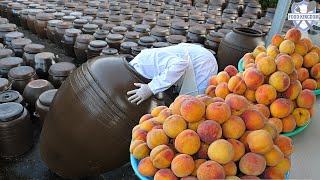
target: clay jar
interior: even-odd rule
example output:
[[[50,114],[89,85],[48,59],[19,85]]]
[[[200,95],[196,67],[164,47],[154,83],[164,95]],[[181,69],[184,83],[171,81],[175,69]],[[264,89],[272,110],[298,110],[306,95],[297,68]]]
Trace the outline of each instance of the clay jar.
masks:
[[[252,14],[256,15],[258,19],[262,17],[262,13],[261,4],[257,3],[249,3],[245,9],[244,13],[248,14]]]
[[[222,16],[222,18],[227,18],[231,20],[232,21],[236,20],[237,17],[238,19],[239,14],[238,16],[238,11],[234,9],[224,9]]]
[[[94,36],[96,40],[105,40],[107,36],[109,33],[109,31],[100,29],[101,30],[97,30],[93,35]]]
[[[113,15],[109,17],[108,22],[109,23],[115,24],[115,25],[119,26],[120,24],[124,19],[123,20],[122,16],[117,15]]]
[[[121,46],[120,48],[120,52],[123,54],[132,54],[131,49],[133,47],[139,46],[138,45],[138,44],[134,42],[122,42],[120,46]]]
[[[91,41],[89,44],[89,45],[87,49],[87,59],[91,59],[95,57],[100,55],[101,52],[105,47],[106,49],[108,45],[106,41],[98,40],[94,40],[96,41]]]
[[[54,64],[50,67],[49,71],[49,75],[48,79],[54,87],[58,89],[65,80],[76,68],[77,67],[73,64],[68,62],[60,62],[55,64]]]
[[[45,120],[46,116],[50,109],[50,107],[55,96],[58,90],[57,89],[54,89],[46,91],[41,94],[36,102],[35,109],[35,116],[39,118],[40,124],[42,126]]]
[[[107,56],[118,56],[119,54],[117,49],[113,48],[107,48],[103,49],[100,55]]]
[[[20,104],[25,107],[26,107],[26,103],[25,103],[23,98],[21,94],[17,91],[13,90],[5,90],[7,91],[0,92],[0,104],[11,102],[19,103]]]
[[[114,34],[119,34],[123,35],[127,32],[127,28],[123,26],[116,26],[112,28],[111,33]]]
[[[27,12],[29,12],[27,20],[27,24],[30,30],[34,33],[36,33],[35,24],[36,19],[36,15],[39,13],[42,13],[43,11],[39,9],[31,9]]]
[[[236,0],[230,0],[227,6],[228,9],[232,9],[236,10],[239,16],[241,16],[243,12],[244,8],[244,3],[242,1]]]
[[[203,24],[205,21],[205,17],[201,15],[190,15],[189,18],[189,22],[195,22],[193,23]]]
[[[141,24],[142,25],[138,24],[140,25],[136,25],[134,29],[134,31],[140,33],[140,37],[145,36],[149,36],[150,34],[150,26]]]
[[[12,85],[10,81],[5,78],[0,78],[0,92],[6,91],[11,89]]]
[[[35,71],[32,67],[28,66],[20,66],[11,69],[8,74],[8,77],[9,79],[12,84],[12,89],[17,91],[22,94],[25,87],[28,83],[34,80],[38,79],[38,77]]]
[[[53,19],[54,18],[53,14],[49,13],[40,13],[36,15],[35,28],[37,35],[41,38],[45,39],[47,38],[47,34],[46,30],[48,23],[48,21]]]
[[[48,21],[48,22],[46,30],[47,37],[50,41],[54,43],[55,35],[55,29],[56,25],[63,22],[64,21],[58,20],[52,20]]]
[[[24,46],[24,52],[22,57],[25,63],[29,66],[34,67],[35,62],[34,60],[34,56],[38,53],[40,53],[44,51],[45,47],[43,45],[39,44],[26,44],[28,45]]]
[[[144,36],[140,38],[138,42],[138,45],[141,46],[148,48],[151,48],[154,42],[156,42],[156,39],[154,37],[150,36]]]
[[[72,28],[73,24],[69,22],[60,22],[62,23],[58,23],[55,28],[55,32],[54,39],[55,42],[58,47],[62,48],[62,40],[66,29],[68,29]]]
[[[133,11],[130,9],[121,9],[120,13],[125,20],[130,20],[132,17]]]
[[[11,158],[19,156],[23,154],[29,150],[32,146],[32,139],[33,135],[32,128],[32,123],[30,119],[30,116],[28,112],[21,104],[13,102],[6,103],[0,104],[0,145],[1,143],[0,150],[0,156],[4,158]]]
[[[16,67],[24,65],[23,59],[18,57],[8,57],[0,59],[0,75],[5,78],[9,77],[8,76],[9,71],[13,68]]]
[[[18,38],[20,39],[15,39],[11,41],[11,43],[12,49],[15,54],[16,57],[22,57],[24,52],[24,47],[27,45],[32,43],[33,42],[29,39],[25,38]]]
[[[204,27],[200,26],[191,26],[188,31],[187,35],[188,41],[195,43],[199,43],[203,44],[205,40],[206,36],[206,29]]]
[[[69,15],[71,16],[64,16],[62,17],[62,21],[67,22],[73,23],[73,22],[76,18],[77,17],[73,16]]]
[[[170,34],[169,30],[166,28],[154,28],[152,29],[151,30],[151,36],[157,40],[155,41],[162,42],[166,42],[167,35],[168,37]]]
[[[133,31],[135,26],[136,26],[136,22],[131,20],[126,20],[120,23],[122,24],[119,25],[126,27],[128,31]]]
[[[229,33],[224,37],[219,46],[218,53],[218,61],[219,71],[223,70],[226,66],[230,65],[237,66],[239,60],[243,57],[245,53],[252,52],[255,48],[256,47],[260,45],[265,45],[265,40],[262,33],[259,31],[253,29],[247,28],[234,28],[232,32]],[[238,43],[241,42],[243,43]]]
[[[187,42],[187,38],[185,36],[179,35],[170,35],[169,37],[168,35],[167,42],[171,45],[176,45],[180,43],[184,43]]]
[[[136,32],[128,32],[123,36],[125,37],[124,40],[126,42],[133,42],[137,43],[140,37],[140,33]]]
[[[6,44],[7,46],[7,47],[11,49],[12,48],[11,45],[11,41],[15,39],[22,38],[24,37],[24,34],[19,32],[12,32],[5,34],[4,39],[5,46]]]
[[[25,100],[25,101],[28,105],[28,109],[33,112],[34,110],[35,104],[40,95],[44,92],[48,90],[54,89],[54,87],[49,81],[42,79],[38,79],[32,81],[27,84],[23,92],[23,96]]]
[[[120,45],[123,41],[124,36],[119,34],[108,34],[106,40],[106,41],[108,44],[110,48],[114,48],[118,50],[119,52],[120,48]]]
[[[151,26],[149,27],[152,28],[156,25],[156,18],[157,20],[156,16],[149,15],[145,15],[147,16],[144,16],[142,24],[147,25]]]
[[[185,36],[187,33],[189,25],[188,23],[178,22],[174,23],[172,23],[170,31],[171,36],[172,35],[180,35]]]
[[[132,47],[131,50],[133,56],[137,56],[142,50],[147,49],[146,47],[142,46],[134,46],[136,47]]]
[[[66,54],[70,56],[75,57],[74,46],[77,36],[81,34],[82,32],[82,31],[78,29],[75,29],[71,28],[73,29],[68,29],[66,30],[62,40],[62,46]]]
[[[225,35],[222,33],[211,31],[207,36],[207,41],[206,39],[205,44],[206,48],[210,49],[216,52],[218,51],[219,45],[221,41]]]
[[[99,11],[96,15],[96,19],[101,19],[107,21],[110,14],[108,12],[104,11]]]
[[[76,60],[76,64],[81,64],[87,61],[87,55],[86,50],[90,42],[95,40],[94,36],[93,35],[85,34],[80,34],[76,39],[75,45],[74,47],[74,51],[77,58]]]
[[[80,29],[82,29],[84,25],[88,23],[88,20],[84,19],[76,19],[75,21],[74,19],[73,25],[74,23],[74,28],[82,30]]]
[[[49,69],[51,65],[55,64],[55,55],[53,53],[47,52],[43,52],[35,55],[35,63],[34,68],[36,71],[36,72],[40,79],[47,79],[49,74],[48,73]]]
[[[4,48],[0,49],[0,59],[7,57],[9,57],[14,56],[14,52],[10,49],[9,49]]]
[[[142,13],[133,13],[132,19],[131,20],[136,22],[136,24],[141,24],[143,21],[144,14]]]

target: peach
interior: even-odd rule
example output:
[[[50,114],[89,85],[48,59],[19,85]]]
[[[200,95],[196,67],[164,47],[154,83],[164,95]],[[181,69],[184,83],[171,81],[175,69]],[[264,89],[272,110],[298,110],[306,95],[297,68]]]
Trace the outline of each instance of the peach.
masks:
[[[188,99],[193,98],[193,96],[185,95],[182,95],[178,96],[170,106],[169,109],[171,109],[171,113],[174,114],[176,114],[181,115],[180,110],[181,106],[184,101]]]
[[[157,146],[165,144],[168,144],[169,140],[169,138],[166,134],[163,129],[152,129],[147,135],[147,143],[149,148],[152,149],[156,147]]]
[[[189,129],[182,131],[175,139],[175,140],[174,144],[176,149],[178,152],[190,155],[196,154],[195,153],[199,150],[200,146],[200,139],[197,133],[191,130],[187,130]]]
[[[196,122],[201,120],[205,113],[206,107],[205,109],[205,104],[198,99],[196,98],[190,98],[182,103],[180,110],[182,117],[188,122]]]
[[[243,63],[242,64],[242,68],[245,69],[246,69],[246,66],[250,64],[254,64],[255,62],[254,58],[252,59],[244,59]]]
[[[268,56],[266,52],[262,52],[260,53],[256,56],[254,64],[255,63],[256,64],[262,59]]]
[[[225,99],[225,101],[229,106],[231,110],[231,114],[232,113],[235,115],[241,115],[244,111],[248,110],[251,106],[251,105],[248,100],[244,97],[239,95],[233,94],[229,94]]]
[[[291,100],[295,100],[298,96],[302,90],[302,86],[300,82],[297,80],[295,81],[291,81],[290,84],[289,88],[285,91],[284,91],[282,95],[284,96],[282,97],[284,97]]]
[[[191,175],[196,177],[197,175],[197,171],[200,165],[204,163],[205,161],[206,163],[206,159],[198,159],[194,161],[195,165],[195,167],[192,173],[191,174]]]
[[[214,75],[210,77],[208,83],[209,87],[211,85],[217,86],[218,84],[217,79],[217,75]]]
[[[292,113],[293,116],[295,120],[297,126],[300,127],[306,125],[309,121],[311,117],[310,118],[310,114],[308,110],[304,108],[296,108]]]
[[[223,136],[224,138],[237,139],[241,137],[245,131],[246,130],[246,126],[244,122],[240,117],[236,116],[231,116],[226,122],[222,124],[222,128]]]
[[[219,139],[211,143],[208,150],[208,155],[210,159],[219,163],[220,164],[226,164],[232,160],[235,153],[232,144],[226,140],[222,139]]]
[[[276,46],[277,47],[279,47],[282,42],[284,41],[284,37],[283,36],[279,34],[275,34],[272,38],[271,43],[272,44]]]
[[[209,85],[205,91],[205,94],[211,97],[216,97],[215,92],[216,86],[212,85]]]
[[[276,167],[280,169],[282,172],[286,174],[290,169],[291,167],[291,162],[289,158],[285,157],[284,157],[282,161],[277,164]]]
[[[225,100],[219,97],[215,97],[211,99],[215,102],[225,102]]]
[[[194,171],[195,165],[195,164],[191,156],[186,154],[178,154],[173,160],[171,164],[171,169],[176,176],[179,177],[184,177],[189,175]]]
[[[254,108],[257,110],[267,118],[271,117],[270,116],[270,112],[269,108],[265,105],[261,104],[257,104],[253,106],[255,107]]]
[[[200,149],[197,151],[196,156],[197,158],[204,159],[209,159],[208,154],[208,152],[209,144],[207,144],[203,142],[201,142]]]
[[[302,35],[301,31],[300,30],[296,28],[291,28],[293,29],[288,30],[285,36],[285,39],[289,40],[295,43],[296,43],[301,39]]]
[[[278,146],[274,145],[272,149],[268,153],[264,154],[264,158],[265,156],[267,166],[275,166],[279,163],[284,159],[284,155]]]
[[[241,116],[245,124],[247,129],[250,130],[257,130],[262,128],[267,120],[267,118],[262,114],[258,111],[254,109],[250,109],[250,110],[245,111]]]
[[[310,114],[310,118],[312,118],[314,114],[314,105],[313,107],[308,109],[308,110]]]
[[[270,111],[272,116],[278,118],[283,118],[287,116],[292,112],[293,106],[291,101],[287,99],[283,98],[278,98],[280,99],[276,99],[270,106]]]
[[[134,132],[132,135],[132,140],[141,140],[146,141],[146,136],[147,138],[148,131],[147,131],[143,129],[139,129],[135,131]]]
[[[245,175],[246,176],[241,176],[241,179],[245,180],[252,179],[256,180],[260,180],[261,179],[255,176],[251,176]]]
[[[234,77],[231,77],[228,83],[228,89],[232,92],[236,94],[239,94],[240,95],[244,93],[246,89],[246,85],[244,81],[241,77],[236,76],[232,76]]]
[[[234,152],[234,156],[232,160],[234,162],[235,162],[239,161],[241,158],[245,153],[245,145],[241,142],[237,140],[233,139],[228,139],[227,141],[231,143],[233,147],[235,154]]]
[[[306,79],[306,80],[302,82],[302,89],[316,90],[317,88],[317,82],[313,79]]]
[[[179,115],[171,115],[164,121],[163,125],[163,129],[166,134],[171,138],[176,138],[176,137],[178,134],[186,129],[187,129],[187,124],[183,117]]]
[[[266,167],[266,162],[265,158],[261,155],[254,153],[250,152],[246,154],[240,159],[239,166],[240,171],[245,174],[248,175],[258,176],[258,175],[262,174]]]
[[[246,140],[247,140],[247,142],[251,151],[252,152],[260,154],[265,154],[271,150],[274,144],[271,136],[267,131],[263,130],[257,130],[249,133]]]
[[[278,136],[277,130],[275,126],[269,122],[266,122],[263,128],[261,129],[267,131],[270,135],[272,138],[273,139]]]
[[[163,125],[156,125],[158,126],[155,126],[151,129],[163,129]]]
[[[267,167],[264,172],[263,174],[263,178],[266,179],[285,179],[285,175],[279,168],[275,167]]]
[[[246,53],[243,57],[244,60],[253,59],[255,58],[252,53]]]
[[[273,58],[274,60],[280,52],[277,46],[271,45],[269,47],[268,45],[267,51],[267,55]]]
[[[213,120],[221,124],[228,120],[229,119],[231,115],[231,110],[227,103],[221,102],[217,102],[210,104],[206,109],[206,119],[211,120]]]
[[[309,78],[309,73],[308,69],[304,68],[299,68],[298,70],[297,68],[298,75],[298,79],[301,83],[302,82],[307,79]]]
[[[259,70],[255,69],[251,69],[247,71],[244,76],[244,80],[247,86],[247,88],[254,90],[255,90],[260,86],[263,84],[264,80],[264,75]]]
[[[150,157],[146,157],[140,161],[138,165],[138,172],[143,176],[145,176],[150,177],[155,175],[158,170],[154,165],[153,165]]]
[[[256,101],[260,104],[266,105],[270,105],[277,97],[277,93],[276,89],[273,86],[266,84],[259,86],[255,93],[255,97]]]
[[[166,108],[162,110],[161,111],[158,115],[156,119],[159,124],[163,124],[166,119],[170,116],[172,115],[172,110],[168,108]]]
[[[311,77],[315,78],[316,79],[320,79],[320,63],[318,63],[312,67],[310,73]]]
[[[276,118],[272,117],[274,118],[269,118],[268,121],[275,126],[276,130],[277,130],[277,134],[280,134],[281,133],[283,128],[282,123],[282,121],[278,118]]]
[[[317,53],[313,52],[311,52],[307,53],[304,57],[303,66],[306,68],[310,68],[316,65],[319,61],[319,57]]]
[[[214,161],[207,161],[203,163],[199,166],[197,173],[197,178],[200,180],[217,179],[224,179],[225,177],[225,173],[223,167],[218,163]]]
[[[284,40],[280,45],[279,47],[280,53],[284,53],[289,55],[293,53],[295,48],[295,46],[294,42],[293,42],[289,40]]]
[[[159,121],[158,123],[156,116],[155,118],[152,118],[146,121],[141,124],[140,125],[140,129],[143,129],[149,132],[150,131],[151,131],[154,126],[160,125]]]
[[[302,56],[303,56],[308,53],[308,48],[307,44],[303,41],[299,40],[301,41],[299,41],[295,44],[295,48],[294,53],[297,53],[301,55]]]
[[[144,115],[140,118],[139,123],[140,124],[154,117],[152,114],[146,114]],[[154,110],[157,108],[158,108],[157,106]]]
[[[173,151],[166,145],[160,145],[151,150],[150,157],[152,161],[152,162],[155,167],[160,169],[167,168],[169,167],[174,157],[175,156]]]
[[[256,65],[254,63],[250,63],[246,65],[244,69],[246,69],[244,70],[252,68]]]
[[[317,90],[320,89],[320,79],[316,79],[317,85]]]
[[[225,171],[225,175],[228,176],[235,176],[237,173],[237,165],[232,161],[228,162],[228,163],[223,165],[223,167]]]
[[[151,111],[151,115],[155,117],[157,117],[159,114],[163,109],[167,109],[169,107],[165,106],[159,106],[155,108]]]
[[[227,176],[226,175],[225,180],[241,180],[239,177],[235,176]]]
[[[193,176],[187,176],[180,179],[181,180],[198,180],[198,178]]]
[[[302,90],[301,92],[298,96],[296,100],[297,102],[298,107],[303,108],[307,108],[305,109],[313,108],[311,107],[315,104],[316,100],[316,97],[314,93],[313,92],[313,91],[306,89]]]
[[[141,140],[135,140],[131,142],[130,147],[130,152],[135,158],[139,160],[144,158],[148,156],[150,152],[150,149],[148,147],[146,142]]]
[[[257,46],[254,50],[253,53],[252,53],[254,57],[258,57],[256,56],[262,52],[266,52],[266,48],[265,47],[260,45],[261,46]]]
[[[282,152],[286,157],[289,157],[293,152],[294,147],[292,139],[291,139],[288,137],[280,135],[281,136],[276,137],[274,140],[274,144],[278,146]]]
[[[154,177],[154,180],[178,180],[178,179],[173,172],[169,169],[159,169],[161,170],[157,171]]]
[[[247,88],[244,94],[244,95],[248,101],[249,100],[250,102],[254,102],[252,103],[256,102],[255,95],[255,90],[248,89]]]
[[[257,68],[261,73],[262,71],[263,75],[268,76],[276,71],[276,63],[273,57],[267,56],[263,58],[258,62],[257,63]]]
[[[202,120],[192,123],[188,123],[188,129],[190,129],[196,132],[198,128],[198,127],[201,123],[205,121],[204,117]]]
[[[137,130],[141,129],[140,126],[140,124],[139,124],[135,126],[134,127],[132,130],[132,134]]]
[[[309,52],[313,46],[313,44],[311,40],[312,39],[306,38],[302,38],[301,41],[302,41],[307,45],[308,49]]]
[[[276,66],[278,71],[284,72],[288,75],[290,75],[293,71],[295,66],[293,61],[291,57],[287,55],[282,55],[278,57],[277,57],[276,61],[274,62],[276,62]]]
[[[201,140],[202,141],[208,144],[210,144],[216,140],[221,138],[222,134],[222,129],[220,125],[216,122],[211,120],[206,120],[208,121],[205,121],[198,126],[197,132]]]
[[[222,71],[218,73],[216,77],[217,82],[218,84],[224,82],[228,83],[228,82],[230,78],[229,74],[227,72],[223,71]]]
[[[214,102],[213,98],[207,95],[204,95],[204,96],[197,98],[206,105],[204,106],[206,107],[212,103]]]
[[[250,132],[253,132],[251,131],[246,131],[239,140],[241,141],[239,142],[242,142],[244,144],[246,152],[250,151],[249,146],[247,141],[247,137]]]
[[[218,84],[215,90],[215,95],[218,97],[225,99],[225,98],[230,92],[228,88],[228,84],[225,82],[221,82],[223,83]]]
[[[303,56],[301,56],[301,55],[297,53],[294,53],[290,55],[294,64],[295,68],[298,69],[302,67],[303,63]]]
[[[237,68],[233,67],[235,66],[229,65],[226,67],[225,67],[224,71],[228,73],[230,77],[235,76],[238,72]]]
[[[320,58],[320,50],[319,46],[313,45],[315,46],[311,46],[313,47],[308,51],[311,52],[316,52]]]

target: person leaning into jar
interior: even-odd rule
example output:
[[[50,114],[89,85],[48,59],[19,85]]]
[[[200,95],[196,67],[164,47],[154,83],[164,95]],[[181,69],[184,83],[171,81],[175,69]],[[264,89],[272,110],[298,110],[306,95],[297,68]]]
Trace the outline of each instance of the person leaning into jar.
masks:
[[[140,74],[144,77],[151,80],[148,84],[134,83],[137,88],[126,92],[129,96],[128,100],[132,103],[136,103],[138,105],[152,96],[165,91],[173,86],[176,95],[191,95],[195,96],[199,94],[204,94],[210,77],[217,74],[218,68],[217,62],[213,54],[209,50],[199,45],[186,43],[182,43],[177,45],[161,48],[146,49],[141,51],[129,64]]]

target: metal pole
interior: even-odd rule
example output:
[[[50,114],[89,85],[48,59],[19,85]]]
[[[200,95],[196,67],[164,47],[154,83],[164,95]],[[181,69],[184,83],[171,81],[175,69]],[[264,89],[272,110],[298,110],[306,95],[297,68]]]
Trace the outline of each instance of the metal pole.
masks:
[[[279,0],[276,9],[275,14],[272,23],[271,31],[270,29],[267,39],[267,41],[266,46],[270,45],[272,37],[276,34],[280,34],[284,24],[286,17],[287,19],[287,14],[291,4],[291,0]]]

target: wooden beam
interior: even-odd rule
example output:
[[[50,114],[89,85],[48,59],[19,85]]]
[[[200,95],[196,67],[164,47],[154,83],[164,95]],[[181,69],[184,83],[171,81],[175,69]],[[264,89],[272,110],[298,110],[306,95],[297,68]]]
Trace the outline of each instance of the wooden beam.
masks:
[[[272,26],[270,30],[268,35],[267,40],[266,46],[270,45],[272,37],[276,34],[280,34],[282,30],[284,23],[287,17],[287,14],[291,4],[291,0],[279,0],[277,5],[274,17],[272,22]]]

